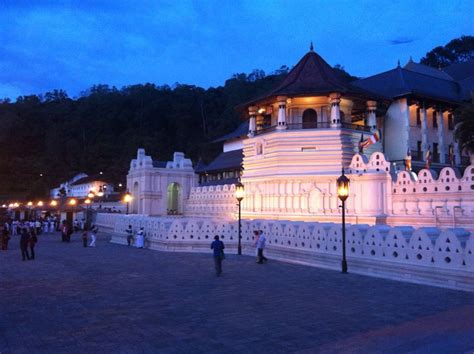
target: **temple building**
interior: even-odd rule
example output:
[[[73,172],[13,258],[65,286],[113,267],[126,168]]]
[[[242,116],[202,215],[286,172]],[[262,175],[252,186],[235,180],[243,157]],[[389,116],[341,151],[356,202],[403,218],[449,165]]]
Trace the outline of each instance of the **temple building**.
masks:
[[[354,223],[426,226],[453,222],[473,229],[474,203],[473,167],[469,167],[469,156],[462,154],[454,138],[454,110],[465,101],[469,100],[474,89],[474,62],[453,65],[442,70],[435,69],[410,61],[403,67],[399,64],[392,70],[352,82],[332,67],[311,48],[278,86],[265,95],[239,106],[248,113],[247,118],[237,129],[216,141],[223,144],[222,152],[209,164],[200,163],[193,169],[182,153],[163,166],[140,150],[137,160],[133,160],[128,178],[128,187],[134,198],[133,212],[148,215],[181,215],[193,217],[231,218],[235,216],[236,205],[233,193],[235,183],[240,180],[245,188],[245,197],[242,203],[243,218],[256,219],[316,221],[338,221],[341,213],[335,183],[343,167],[351,180],[351,193],[346,204],[348,221]]]

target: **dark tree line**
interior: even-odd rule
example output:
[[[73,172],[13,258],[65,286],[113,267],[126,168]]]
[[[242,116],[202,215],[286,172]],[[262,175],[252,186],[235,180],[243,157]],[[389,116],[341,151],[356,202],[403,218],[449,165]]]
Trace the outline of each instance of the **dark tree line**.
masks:
[[[288,72],[287,66],[268,76],[260,69],[248,74],[236,74],[221,87],[205,89],[191,85],[159,86],[149,84],[128,86],[121,89],[104,85],[93,86],[78,99],[70,99],[65,91],[57,90],[38,96],[34,95],[19,97],[16,102],[0,101],[0,196],[15,196],[27,198],[45,195],[50,188],[80,172],[95,174],[102,170],[115,182],[124,182],[130,161],[136,154],[137,147],[142,147],[157,160],[170,160],[174,151],[182,151],[195,162],[201,159],[208,162],[219,153],[221,145],[210,143],[218,137],[228,133],[241,124],[244,112],[236,110],[237,105],[263,94],[279,83]]]
[[[431,66],[436,68],[449,66],[450,65],[456,63],[468,61],[474,58],[474,36],[462,36],[459,38],[452,40],[444,46],[439,46],[428,52],[420,61],[421,64]]]

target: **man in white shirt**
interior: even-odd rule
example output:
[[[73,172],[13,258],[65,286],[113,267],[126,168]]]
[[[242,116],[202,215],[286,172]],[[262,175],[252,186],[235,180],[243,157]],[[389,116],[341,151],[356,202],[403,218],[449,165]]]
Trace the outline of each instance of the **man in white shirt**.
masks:
[[[258,262],[256,263],[262,264],[262,263],[267,261],[267,258],[263,255],[263,251],[265,247],[266,238],[265,237],[262,230],[260,230],[259,233],[259,237],[257,242],[258,256]]]

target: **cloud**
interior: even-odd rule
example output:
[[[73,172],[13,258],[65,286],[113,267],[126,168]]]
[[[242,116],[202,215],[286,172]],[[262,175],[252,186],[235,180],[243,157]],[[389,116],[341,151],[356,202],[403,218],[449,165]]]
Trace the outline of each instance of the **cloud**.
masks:
[[[390,44],[395,45],[406,44],[414,42],[417,39],[410,37],[399,37],[392,39],[388,40],[388,41]]]

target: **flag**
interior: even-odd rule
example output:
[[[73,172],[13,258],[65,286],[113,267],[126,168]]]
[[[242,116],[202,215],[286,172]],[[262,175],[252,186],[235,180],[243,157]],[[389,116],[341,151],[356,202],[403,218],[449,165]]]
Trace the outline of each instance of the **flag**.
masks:
[[[425,167],[426,169],[430,169],[431,161],[431,151],[429,146],[425,154]]]
[[[408,148],[405,160],[406,171],[411,171],[412,169],[412,161],[411,150],[409,149]]]
[[[375,130],[374,134],[372,135],[367,139],[359,143],[359,149],[362,149],[367,147],[377,142],[381,139],[381,135],[379,130]]]
[[[454,147],[451,143],[449,146],[449,159],[452,167],[454,167],[455,161],[454,151]]]

